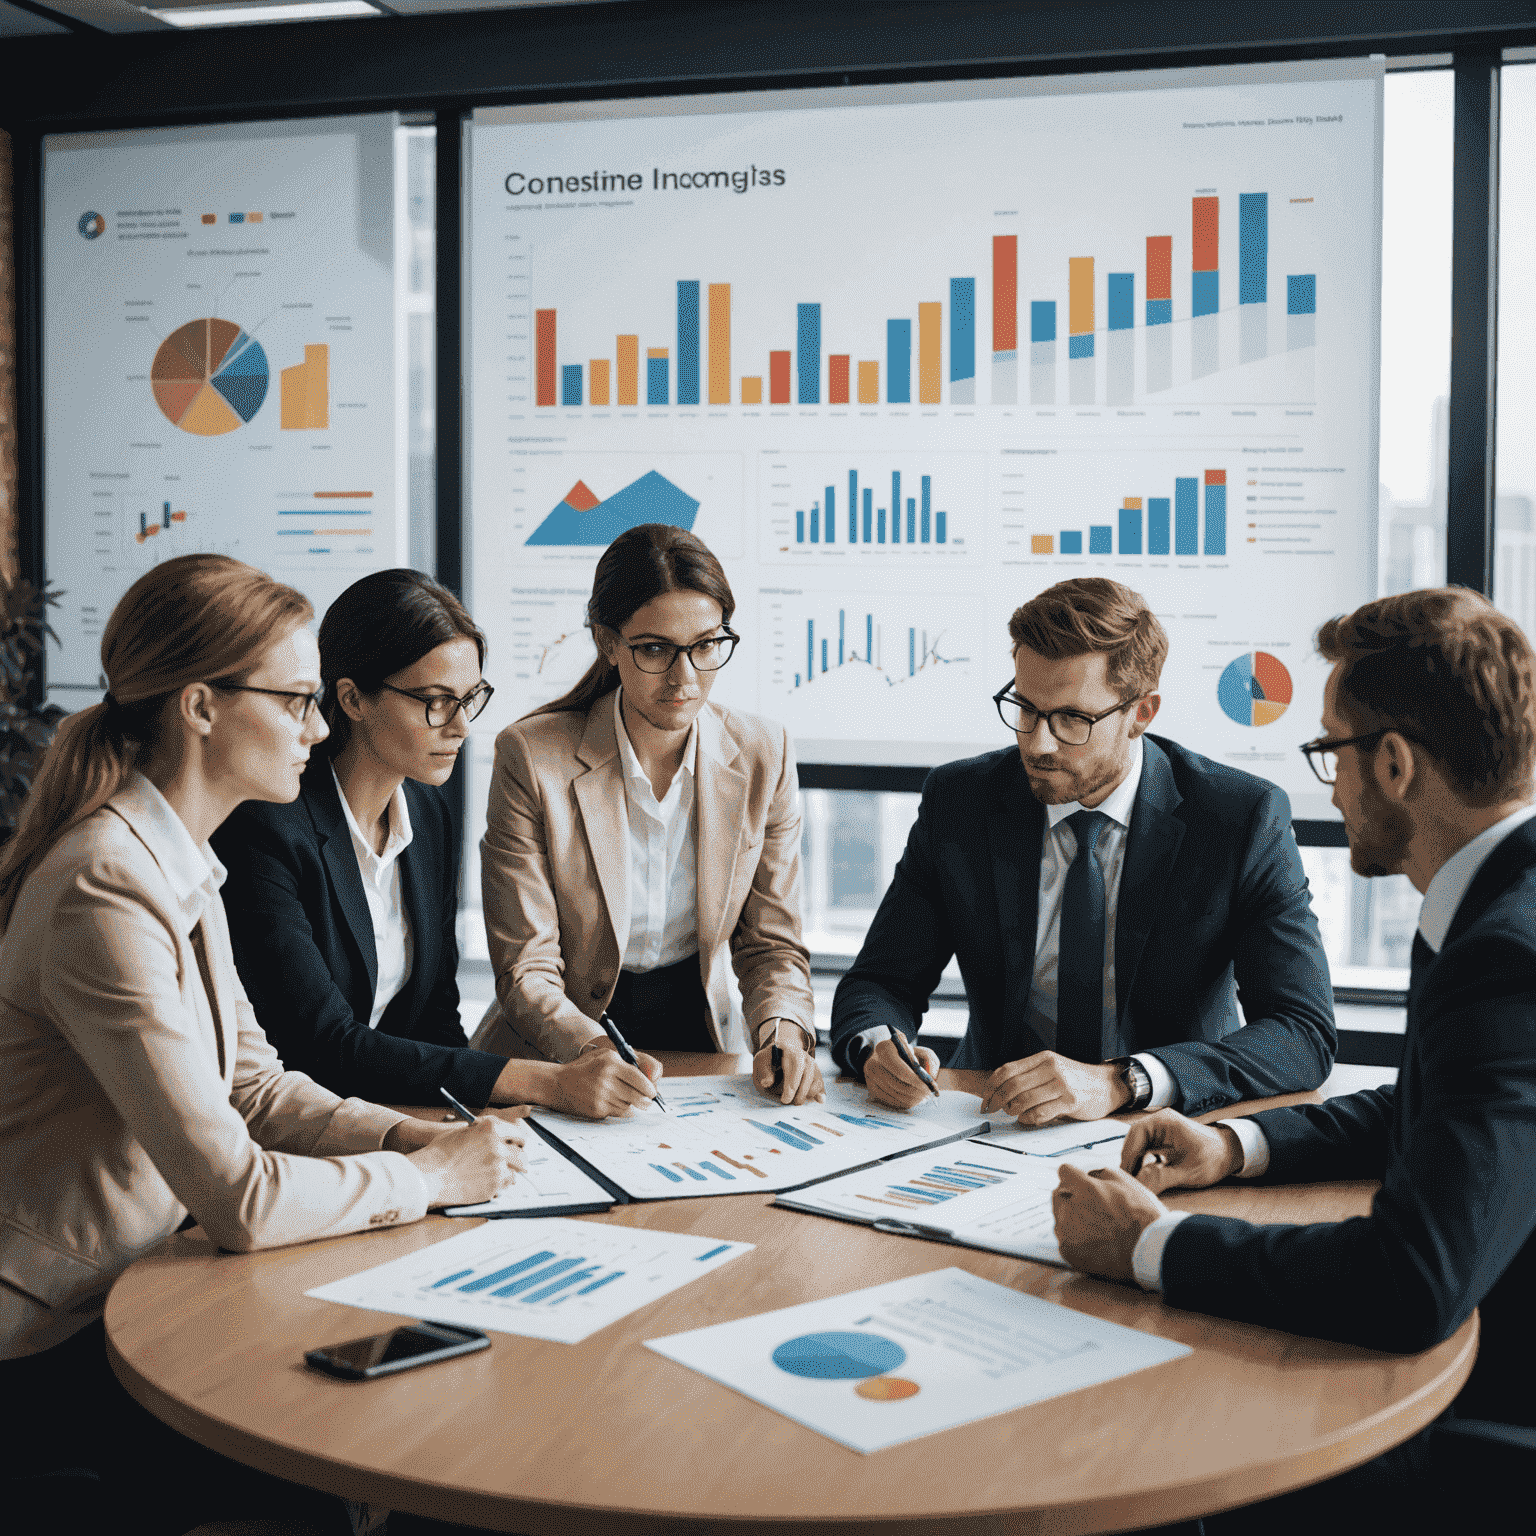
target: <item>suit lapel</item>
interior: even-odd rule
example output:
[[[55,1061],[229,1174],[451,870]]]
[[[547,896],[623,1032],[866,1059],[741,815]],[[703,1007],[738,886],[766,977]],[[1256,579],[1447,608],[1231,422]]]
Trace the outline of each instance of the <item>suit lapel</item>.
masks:
[[[1004,1019],[1010,1040],[1021,1035],[1027,1028],[1029,1000],[1032,991],[1038,920],[1039,885],[1045,817],[1044,809],[1029,788],[1017,755],[1007,761],[988,815],[988,834],[998,918],[1004,958]]]
[[[304,776],[302,795],[321,845],[321,856],[329,874],[338,905],[349,932],[363,960],[368,975],[370,999],[377,985],[378,967],[372,921],[355,852],[329,759],[314,759]]]
[[[422,806],[408,804],[412,830],[411,841],[400,855],[402,904],[411,936],[410,956],[411,973],[406,990],[411,1015],[416,1014],[421,989],[430,985],[437,972],[441,914],[430,905],[439,887],[437,874],[446,855],[429,832],[430,819]],[[412,800],[411,784],[407,780],[404,792]]]
[[[621,955],[628,931],[628,830],[626,798],[614,719],[613,695],[604,695],[589,711],[586,730],[576,756],[588,769],[573,780],[573,789],[581,815],[583,831]]]
[[[1151,930],[1165,902],[1169,876],[1187,829],[1174,812],[1182,802],[1165,753],[1148,737],[1144,736],[1144,762],[1128,835],[1118,895],[1115,930],[1116,1016],[1124,1040],[1125,1022],[1136,970]]]
[[[699,951],[706,976],[710,960],[724,937],[728,898],[746,829],[744,814],[748,789],[748,776],[734,765],[739,753],[735,741],[725,732],[721,718],[708,705],[699,713],[695,774],[696,878]]]

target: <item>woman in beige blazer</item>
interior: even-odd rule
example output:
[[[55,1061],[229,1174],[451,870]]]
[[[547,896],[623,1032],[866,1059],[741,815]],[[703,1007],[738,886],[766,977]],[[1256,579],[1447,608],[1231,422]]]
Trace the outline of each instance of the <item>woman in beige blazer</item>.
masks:
[[[660,1065],[646,1055],[643,1072],[623,1065],[599,1022],[605,1010],[636,1049],[753,1050],[757,1082],[792,1103],[821,1095],[808,956],[800,938],[800,815],[793,752],[783,726],[708,702],[714,680],[738,641],[729,627],[735,604],[722,568],[699,538],[667,524],[649,524],[624,532],[598,563],[587,617],[600,655],[574,690],[499,733],[482,850],[483,907],[498,999],[473,1042],[485,1051],[540,1056],[557,1065],[546,1102],[596,1117],[620,1113],[652,1096]]]
[[[135,1529],[184,1529],[209,1512],[188,1503],[240,1484],[238,1469],[196,1473],[197,1450],[181,1441],[175,1470],[149,1464],[157,1430],[116,1386],[105,1362],[99,1319],[112,1280],[192,1216],[216,1245],[242,1251],[418,1220],[431,1206],[489,1197],[517,1167],[517,1131],[494,1118],[466,1130],[427,1124],[321,1088],[303,1074],[286,1072],[256,1022],[235,970],[209,835],[242,800],[292,800],[310,747],[324,736],[311,605],[297,592],[225,556],[189,555],[163,564],[134,584],[114,610],[101,643],[107,700],[66,719],[39,773],[18,832],[0,864],[0,1382],[8,1400],[28,1407],[7,1448],[35,1468],[64,1451],[69,1465],[98,1467],[122,1498],[149,1497],[149,1509],[134,1507]]]

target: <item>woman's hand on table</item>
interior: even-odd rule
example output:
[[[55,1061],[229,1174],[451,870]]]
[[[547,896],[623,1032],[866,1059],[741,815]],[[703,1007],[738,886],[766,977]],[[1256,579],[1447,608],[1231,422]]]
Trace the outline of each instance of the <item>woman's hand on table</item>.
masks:
[[[573,1061],[562,1065],[549,1064],[549,1078],[539,1101],[563,1112],[597,1120],[623,1115],[648,1106],[655,1097],[655,1084],[664,1072],[660,1061],[641,1051],[635,1052],[639,1066],[626,1065],[606,1037],[591,1041]]]
[[[813,1100],[825,1100],[825,1085],[805,1030],[795,1021],[769,1021],[759,1036],[765,1042],[753,1057],[753,1081],[758,1090],[768,1095],[778,1094],[781,1103],[798,1105]],[[773,1058],[777,1050],[780,1059],[777,1066]]]
[[[391,1148],[386,1137],[386,1149],[406,1150],[399,1142],[413,1140],[424,1131],[432,1134],[427,1145],[406,1153],[427,1184],[429,1207],[479,1203],[490,1199],[514,1182],[516,1173],[524,1170],[521,1152],[525,1130],[513,1120],[485,1113],[472,1125],[406,1121],[392,1130],[391,1138],[404,1127],[420,1128],[404,1132]]]

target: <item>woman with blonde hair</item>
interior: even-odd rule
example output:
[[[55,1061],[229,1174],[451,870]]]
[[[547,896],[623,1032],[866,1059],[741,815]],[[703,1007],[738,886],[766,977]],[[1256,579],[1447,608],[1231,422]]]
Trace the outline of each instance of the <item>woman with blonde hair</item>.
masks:
[[[428,1124],[331,1092],[284,1068],[254,1019],[234,966],[209,836],[243,800],[291,801],[311,747],[324,736],[311,605],[300,593],[231,558],[203,553],[169,561],[137,580],[113,611],[101,644],[106,700],[65,720],[42,766],[16,836],[0,864],[0,1388],[24,1411],[6,1436],[13,1469],[25,1467],[48,1528],[61,1529],[55,1495],[36,1474],[61,1465],[95,1469],[111,1519],[131,1508],[135,1530],[178,1532],[221,1510],[249,1514],[284,1488],[176,1438],[131,1402],[107,1368],[100,1318],[113,1279],[192,1218],[217,1246],[244,1251],[419,1220],[430,1207],[488,1199],[518,1167],[516,1129],[491,1117],[468,1129]],[[11,1510],[28,1498],[13,1487]]]

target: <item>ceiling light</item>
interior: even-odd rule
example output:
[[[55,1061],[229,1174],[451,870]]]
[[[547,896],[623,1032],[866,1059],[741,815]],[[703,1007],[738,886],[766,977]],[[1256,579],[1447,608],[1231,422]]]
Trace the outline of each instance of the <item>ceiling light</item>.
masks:
[[[190,28],[372,16],[385,14],[367,0],[290,0],[286,3],[278,3],[171,8],[141,7],[147,13],[174,27]]]

